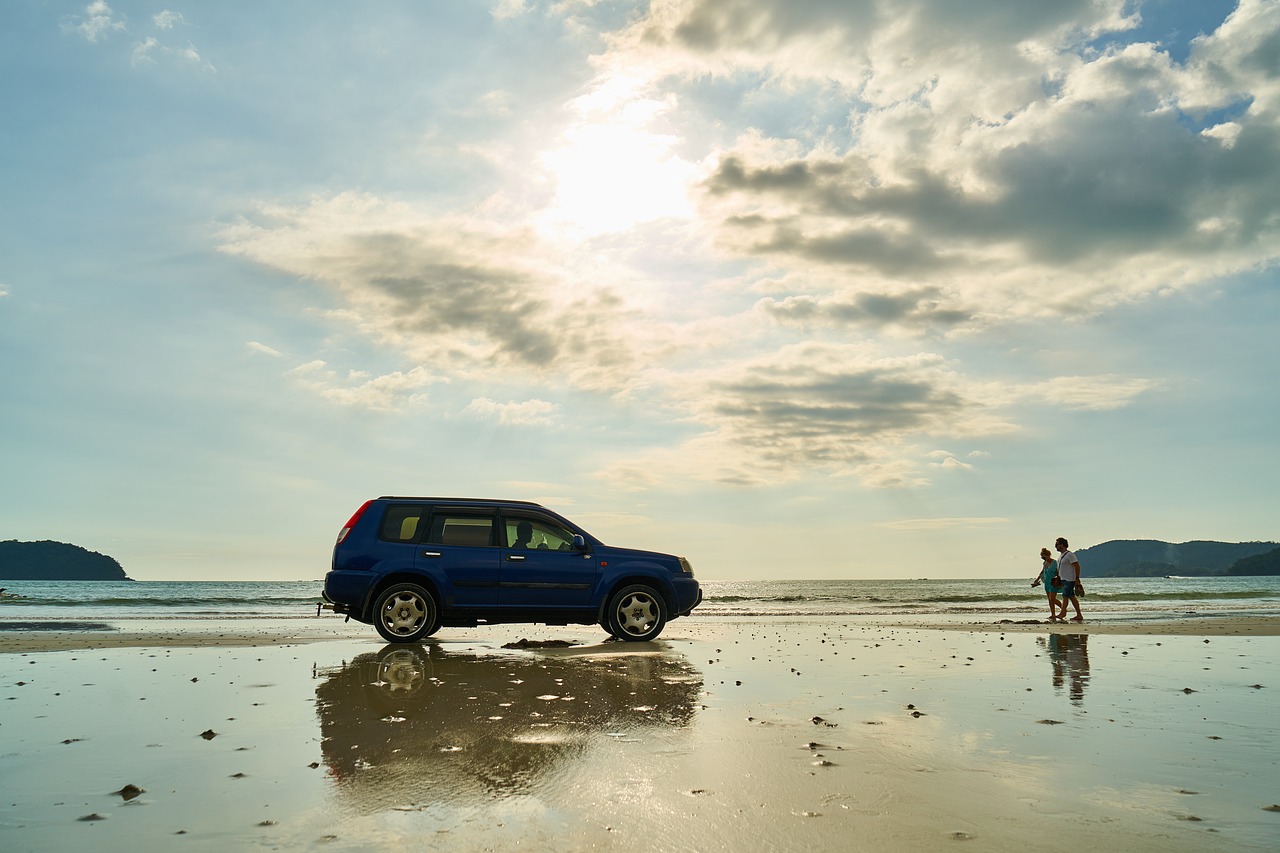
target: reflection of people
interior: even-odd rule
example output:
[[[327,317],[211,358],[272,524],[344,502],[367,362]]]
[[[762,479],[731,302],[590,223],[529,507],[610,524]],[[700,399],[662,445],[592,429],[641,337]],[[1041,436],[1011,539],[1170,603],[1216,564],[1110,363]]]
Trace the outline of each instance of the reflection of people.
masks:
[[[1042,581],[1047,598],[1050,616],[1048,621],[1053,622],[1059,619],[1057,612],[1059,605],[1058,595],[1063,591],[1063,586],[1058,576],[1058,563],[1052,557],[1050,551],[1046,548],[1042,548],[1040,554],[1043,564],[1041,571],[1033,585]]]
[[[517,549],[530,549],[533,530],[532,524],[528,521],[520,521],[517,525],[517,536],[516,540],[511,547]]]
[[[1049,634],[1048,639],[1048,649],[1053,670],[1053,686],[1060,690],[1069,679],[1069,697],[1076,702],[1083,700],[1085,689],[1090,677],[1090,669],[1087,651],[1088,634]]]
[[[1084,622],[1077,596],[1084,591],[1079,579],[1080,565],[1076,556],[1068,547],[1068,541],[1060,536],[1055,543],[1055,547],[1059,552],[1058,567],[1058,575],[1063,585],[1061,611],[1058,617],[1065,620],[1068,602],[1073,606],[1076,614],[1070,621],[1077,622]]]

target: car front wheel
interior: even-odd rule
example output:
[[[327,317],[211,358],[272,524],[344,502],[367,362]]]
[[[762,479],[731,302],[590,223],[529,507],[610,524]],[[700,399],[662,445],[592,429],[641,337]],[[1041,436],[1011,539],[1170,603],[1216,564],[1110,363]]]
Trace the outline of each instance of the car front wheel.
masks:
[[[433,633],[438,626],[438,608],[430,592],[416,584],[402,583],[389,587],[380,594],[375,607],[375,625],[380,635],[390,643],[413,643]]]
[[[657,637],[665,625],[667,608],[662,595],[649,586],[638,584],[621,588],[611,598],[606,611],[607,630],[614,636],[627,641],[648,641]]]

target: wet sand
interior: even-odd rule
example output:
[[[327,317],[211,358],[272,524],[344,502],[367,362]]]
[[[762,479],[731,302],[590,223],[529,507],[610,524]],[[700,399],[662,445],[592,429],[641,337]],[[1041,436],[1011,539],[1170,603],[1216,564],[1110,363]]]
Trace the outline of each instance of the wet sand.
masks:
[[[1280,841],[1280,735],[1274,722],[1275,690],[1280,687],[1280,618],[1194,620],[1169,633],[1150,626],[998,624],[882,625],[846,618],[678,619],[654,644],[605,643],[599,630],[522,625],[446,631],[419,647],[385,647],[367,627],[332,619],[251,631],[231,624],[147,631],[0,631],[0,847],[6,851],[273,848],[288,850],[422,849],[919,850],[954,844],[972,850],[1273,850]]]

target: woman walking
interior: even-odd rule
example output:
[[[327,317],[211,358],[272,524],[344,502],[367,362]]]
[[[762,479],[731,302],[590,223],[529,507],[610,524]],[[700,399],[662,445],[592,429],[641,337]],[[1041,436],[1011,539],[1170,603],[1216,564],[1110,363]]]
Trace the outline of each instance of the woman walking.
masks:
[[[1033,585],[1039,582],[1043,583],[1049,606],[1050,614],[1049,622],[1060,621],[1061,617],[1058,615],[1059,603],[1058,595],[1063,592],[1064,588],[1058,576],[1058,562],[1052,558],[1051,552],[1046,548],[1042,548],[1040,553],[1043,563],[1041,571]],[[1065,602],[1063,602],[1063,608],[1065,613]]]

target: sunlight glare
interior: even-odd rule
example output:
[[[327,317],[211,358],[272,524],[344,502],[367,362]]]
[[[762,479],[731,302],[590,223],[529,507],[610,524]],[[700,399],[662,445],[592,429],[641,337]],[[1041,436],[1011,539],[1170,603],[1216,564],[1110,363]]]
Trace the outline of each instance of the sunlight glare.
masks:
[[[688,190],[698,168],[673,153],[679,138],[653,131],[650,124],[668,110],[668,103],[635,97],[609,106],[602,104],[599,93],[578,103],[584,118],[563,132],[563,146],[543,154],[541,160],[555,180],[556,194],[543,218],[546,226],[587,236],[621,232],[641,223],[668,217],[690,217],[693,212]]]

